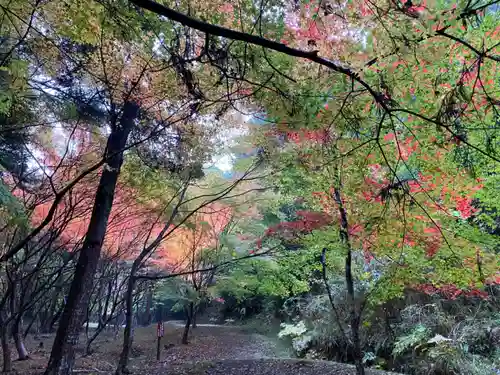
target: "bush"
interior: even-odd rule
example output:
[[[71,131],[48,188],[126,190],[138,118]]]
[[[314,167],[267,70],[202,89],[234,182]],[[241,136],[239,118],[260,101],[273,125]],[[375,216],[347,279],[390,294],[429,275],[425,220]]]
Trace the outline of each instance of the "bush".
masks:
[[[409,297],[389,302],[383,306],[376,306],[364,312],[360,330],[363,347],[365,365],[415,375],[500,375],[500,315],[494,305],[485,301],[473,300],[451,301],[413,293]],[[297,356],[311,358],[332,359],[345,362],[352,362],[352,346],[346,338],[349,333],[348,307],[342,287],[333,285],[334,300],[341,319],[341,324],[347,335],[340,331],[326,294],[307,295],[286,300],[283,306],[283,313],[287,318],[279,336],[285,338]]]
[[[463,318],[464,314],[458,310],[457,316],[448,314],[437,304],[415,305],[408,306],[401,313],[402,321],[395,327],[399,334],[394,344],[393,354],[398,370],[415,375],[458,375],[462,374],[475,375],[492,375],[497,373],[495,361],[497,346],[492,334],[499,325],[498,317],[479,305],[472,318]],[[416,323],[412,329],[407,328]]]
[[[336,322],[327,294],[308,295],[300,297],[294,297],[286,300],[283,306],[283,314],[290,323],[296,324],[302,321],[308,331],[295,341],[295,346],[300,347],[302,349],[298,355],[309,358],[326,359],[333,359],[344,362],[352,362],[353,358],[353,349],[348,337],[349,333],[347,324],[349,316],[348,306],[342,281],[337,282],[332,282],[331,289],[341,319],[342,331]],[[289,344],[294,345],[292,341]]]
[[[278,334],[278,338],[282,339],[286,338],[291,340],[291,344],[294,351],[299,357],[303,356],[309,348],[311,344],[312,340],[311,334],[307,334],[308,330],[303,321],[301,321],[296,324],[292,324],[282,323],[280,332]]]

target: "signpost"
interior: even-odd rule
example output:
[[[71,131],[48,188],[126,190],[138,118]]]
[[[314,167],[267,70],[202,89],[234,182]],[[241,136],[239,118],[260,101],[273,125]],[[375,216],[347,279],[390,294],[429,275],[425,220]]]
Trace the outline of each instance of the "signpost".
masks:
[[[162,321],[157,323],[157,351],[156,356],[158,361],[160,360],[161,348],[161,339],[164,335],[164,325]]]

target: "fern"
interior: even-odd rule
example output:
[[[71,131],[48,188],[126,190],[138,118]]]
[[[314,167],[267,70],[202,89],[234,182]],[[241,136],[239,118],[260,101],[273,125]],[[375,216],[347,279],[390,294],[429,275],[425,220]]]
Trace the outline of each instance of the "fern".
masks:
[[[411,349],[413,350],[425,341],[430,336],[431,332],[428,328],[421,324],[418,324],[411,332],[410,334],[403,336],[399,337],[395,343],[393,351],[393,356],[398,356]]]

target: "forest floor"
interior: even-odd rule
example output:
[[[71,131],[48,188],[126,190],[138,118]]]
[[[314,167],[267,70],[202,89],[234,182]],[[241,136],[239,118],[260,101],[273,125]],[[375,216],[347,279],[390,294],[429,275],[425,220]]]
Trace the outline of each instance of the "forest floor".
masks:
[[[274,340],[263,335],[249,332],[237,326],[225,326],[201,325],[192,331],[188,345],[181,345],[182,326],[176,323],[165,324],[165,335],[162,340],[160,361],[156,361],[156,326],[136,328],[134,342],[129,368],[133,374],[162,375],[311,375],[315,374],[332,375],[356,375],[353,367],[345,364],[323,361],[299,360],[290,358],[286,350]],[[117,336],[110,332],[103,332],[93,345],[93,353],[87,356],[83,355],[84,336],[81,340],[82,344],[78,349],[74,374],[104,375],[113,374],[119,356],[122,340],[121,334]],[[15,361],[13,365],[14,373],[22,375],[33,375],[42,373],[49,357],[53,335],[41,335],[28,338],[26,343],[31,352],[31,359],[24,361]],[[389,375],[389,372],[367,371],[367,375]]]

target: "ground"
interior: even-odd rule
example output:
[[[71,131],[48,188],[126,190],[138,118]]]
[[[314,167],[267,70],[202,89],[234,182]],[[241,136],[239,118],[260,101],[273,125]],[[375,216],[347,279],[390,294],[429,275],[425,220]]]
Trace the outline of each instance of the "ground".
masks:
[[[173,322],[165,325],[165,336],[162,340],[161,360],[156,362],[156,326],[136,328],[135,339],[129,369],[135,374],[160,375],[304,375],[320,374],[325,375],[355,375],[354,369],[348,365],[322,361],[307,361],[288,358],[287,352],[275,341],[265,336],[234,326],[201,326],[193,330],[189,344],[184,346],[180,342],[182,328],[180,324]],[[113,374],[121,348],[121,335],[115,336],[109,331],[95,341],[93,354],[83,357],[83,344],[79,349],[74,373],[81,374],[103,375]],[[50,353],[52,335],[27,338],[27,344],[31,351],[31,360],[14,362],[14,372],[23,375],[33,375],[42,373]],[[369,371],[367,375],[388,375],[388,373],[377,371]],[[86,341],[83,336],[81,342]]]

